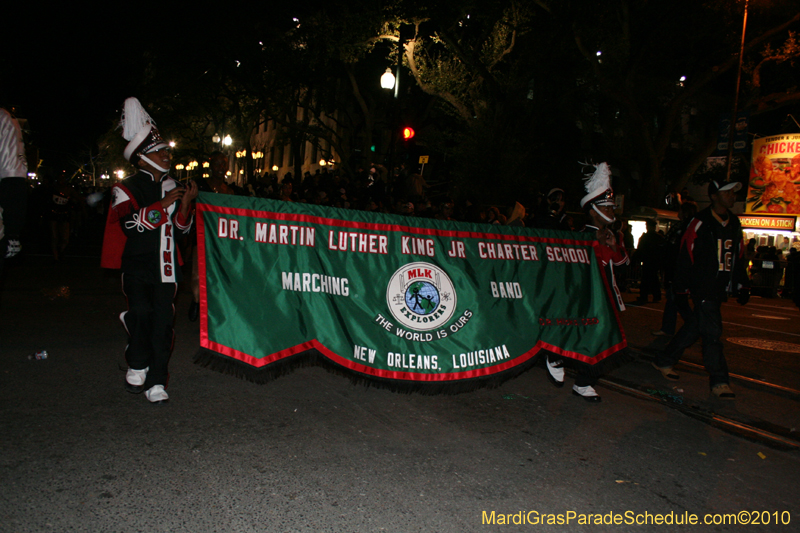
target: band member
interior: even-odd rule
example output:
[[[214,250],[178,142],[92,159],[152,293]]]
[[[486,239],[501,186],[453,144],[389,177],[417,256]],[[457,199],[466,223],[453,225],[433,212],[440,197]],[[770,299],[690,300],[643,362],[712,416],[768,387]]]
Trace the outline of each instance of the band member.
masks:
[[[590,176],[585,185],[587,193],[579,203],[586,213],[588,221],[582,231],[596,237],[600,244],[596,252],[597,258],[604,271],[606,279],[612,292],[614,305],[621,311],[626,310],[614,274],[614,267],[629,264],[630,260],[620,235],[616,234],[610,227],[615,221],[614,209],[615,205],[615,197],[610,182],[610,171],[606,162],[595,166],[595,172]],[[600,402],[601,398],[594,388],[601,374],[597,366],[575,361],[577,374],[572,393],[590,402]],[[546,363],[549,379],[557,388],[563,386],[564,380],[563,359],[549,353]]]
[[[121,314],[120,318],[128,334],[128,344],[125,354],[128,365],[125,384],[127,391],[135,393],[145,392],[146,398],[153,403],[165,403],[169,398],[166,389],[168,382],[168,364],[173,344],[174,299],[181,276],[180,259],[176,239],[188,233],[192,225],[191,204],[199,192],[193,180],[185,188],[169,176],[171,161],[169,147],[163,140],[153,121],[134,97],[125,101],[122,119],[123,137],[129,142],[123,156],[138,169],[137,173],[114,186],[105,233],[101,266],[108,268],[121,268],[123,292],[128,300],[128,310]]]

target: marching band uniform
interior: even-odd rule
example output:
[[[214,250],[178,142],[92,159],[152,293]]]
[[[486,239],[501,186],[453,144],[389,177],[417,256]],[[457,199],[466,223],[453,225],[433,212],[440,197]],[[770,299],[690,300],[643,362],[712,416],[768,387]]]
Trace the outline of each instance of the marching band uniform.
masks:
[[[589,215],[590,222],[581,231],[601,240],[596,255],[613,295],[613,302],[619,311],[626,310],[614,274],[614,267],[630,264],[630,259],[619,235],[614,235],[608,226],[614,222],[613,209],[615,205],[615,197],[610,184],[610,172],[607,163],[602,163],[596,166],[596,170],[586,182],[587,195],[583,197],[580,203]],[[594,403],[600,402],[601,398],[593,388],[600,376],[599,364],[591,365],[580,362],[573,362],[577,369],[577,374],[572,394]],[[564,378],[563,359],[550,354],[546,361],[549,381],[558,387],[563,386]]]
[[[162,201],[167,197],[181,198],[172,192],[177,188],[184,189],[158,163],[160,158],[147,156],[168,148],[153,122],[135,98],[128,98],[124,115],[126,140],[130,140],[124,154],[130,162],[143,168],[137,173],[114,186],[105,232],[101,265],[106,268],[121,268],[123,292],[128,300],[128,310],[120,314],[120,318],[129,336],[129,342],[125,354],[129,368],[126,377],[126,390],[136,393],[146,391],[146,397],[153,403],[167,402],[168,363],[173,344],[174,299],[181,276],[181,260],[176,239],[189,233],[192,223],[191,213],[182,206],[189,192],[184,192],[180,204],[174,200],[165,208]],[[196,185],[191,188],[196,197]]]
[[[10,258],[18,254],[21,250],[20,236],[26,219],[28,181],[27,177],[28,171],[22,132],[19,122],[15,116],[6,109],[0,108],[0,273],[2,273],[4,259]]]

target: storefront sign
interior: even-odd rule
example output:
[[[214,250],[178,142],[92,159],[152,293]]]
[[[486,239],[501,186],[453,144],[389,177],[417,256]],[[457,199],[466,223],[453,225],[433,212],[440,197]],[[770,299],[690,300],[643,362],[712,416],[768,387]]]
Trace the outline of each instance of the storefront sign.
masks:
[[[752,228],[761,229],[780,230],[793,231],[795,228],[796,217],[776,217],[762,216],[740,215],[739,218],[743,228]]]
[[[734,148],[734,152],[738,153],[742,153],[746,152],[747,142],[747,136],[749,113],[745,111],[741,111],[737,113],[736,122],[733,129]],[[731,131],[730,124],[732,114],[722,114],[719,123],[719,132],[717,144],[716,154],[722,156],[727,155],[728,149],[728,144]]]
[[[591,234],[438,221],[253,198],[201,193],[198,199],[198,246],[201,298],[201,349],[197,361],[259,381],[267,381],[295,366],[316,362],[360,379],[400,388],[442,392],[459,390],[502,381],[533,365],[535,354],[545,349],[592,365],[627,346],[603,273],[594,254],[597,242]]]
[[[787,135],[754,139],[753,148],[748,195],[746,202],[746,213],[800,214],[800,193],[797,188],[800,183],[800,134]]]

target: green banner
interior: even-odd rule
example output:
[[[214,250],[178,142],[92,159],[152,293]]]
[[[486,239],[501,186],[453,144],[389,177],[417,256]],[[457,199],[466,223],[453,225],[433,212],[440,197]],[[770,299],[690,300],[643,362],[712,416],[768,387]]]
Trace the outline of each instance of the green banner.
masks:
[[[423,391],[430,384],[440,392],[455,385],[496,383],[530,367],[537,352],[546,350],[592,364],[626,347],[625,338],[594,248],[599,245],[589,234],[442,221],[201,192],[196,206],[201,300],[201,351],[197,361],[264,382],[297,365],[318,362],[357,377],[393,386],[410,385]]]

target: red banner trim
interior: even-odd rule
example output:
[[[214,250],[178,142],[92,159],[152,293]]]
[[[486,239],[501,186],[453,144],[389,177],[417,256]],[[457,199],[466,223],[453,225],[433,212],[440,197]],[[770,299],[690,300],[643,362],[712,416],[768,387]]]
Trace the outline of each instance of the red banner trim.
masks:
[[[611,289],[606,278],[603,267],[596,261],[606,288],[623,341],[592,357],[563,349],[540,340],[530,350],[504,363],[460,373],[430,374],[382,370],[359,364],[336,354],[314,339],[274,353],[264,358],[258,358],[210,340],[208,334],[205,238],[205,226],[202,212],[206,211],[243,216],[264,218],[258,213],[280,216],[279,220],[293,220],[347,227],[347,221],[302,215],[293,215],[235,208],[223,208],[197,202],[196,225],[201,299],[200,304],[200,346],[240,361],[257,368],[262,367],[313,348],[317,350],[335,363],[355,371],[380,378],[431,382],[438,381],[453,381],[488,376],[507,370],[525,362],[536,355],[542,349],[589,364],[594,364],[627,347],[626,337]],[[403,226],[352,222],[355,227],[385,231],[402,231],[447,236],[465,236],[469,238],[516,238],[516,236],[442,230],[413,231],[426,229]],[[596,240],[549,239],[530,237],[529,241],[599,246]]]
[[[240,361],[256,368],[262,368],[277,361],[290,357],[310,349],[315,349],[333,362],[356,372],[380,378],[399,380],[428,382],[443,381],[455,381],[490,376],[510,369],[526,362],[536,355],[540,350],[545,349],[554,353],[590,364],[596,363],[624,348],[627,342],[623,341],[592,358],[579,353],[565,350],[542,341],[538,341],[534,347],[509,361],[488,367],[461,372],[438,374],[433,374],[397,371],[390,371],[366,366],[340,356],[326,347],[317,340],[313,339],[262,358],[258,358],[221,344],[208,340],[206,336],[201,342],[200,346]]]
[[[374,231],[397,232],[436,236],[478,239],[511,240],[529,242],[592,246],[595,240],[563,239],[489,233],[423,228],[393,224],[383,224],[340,220],[308,215],[300,215],[238,208],[234,208],[198,203],[198,212],[202,210],[220,214],[274,220],[301,222],[338,227],[372,230]]]

